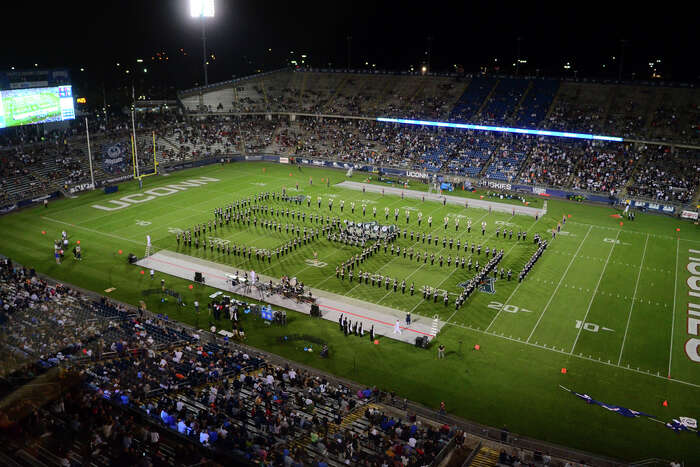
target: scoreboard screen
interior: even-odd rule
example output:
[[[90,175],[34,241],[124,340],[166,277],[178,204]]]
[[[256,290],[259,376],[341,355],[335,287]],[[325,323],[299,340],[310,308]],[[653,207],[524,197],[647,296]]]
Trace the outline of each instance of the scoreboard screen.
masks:
[[[26,89],[0,90],[0,128],[70,120],[75,118],[74,102],[71,85]]]

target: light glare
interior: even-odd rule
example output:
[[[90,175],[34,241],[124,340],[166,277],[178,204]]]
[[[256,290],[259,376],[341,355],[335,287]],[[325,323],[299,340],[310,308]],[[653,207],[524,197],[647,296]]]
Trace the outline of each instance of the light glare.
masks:
[[[190,0],[190,11],[191,17],[197,17],[195,18],[206,17],[215,17],[214,0]]]
[[[541,136],[546,136],[609,141],[622,142],[623,138],[619,137],[578,133],[543,130],[526,129],[480,125],[460,123],[443,122],[416,120],[378,117],[377,121],[393,123],[443,127],[465,129],[484,131],[490,131],[511,133],[524,134],[531,134]]]

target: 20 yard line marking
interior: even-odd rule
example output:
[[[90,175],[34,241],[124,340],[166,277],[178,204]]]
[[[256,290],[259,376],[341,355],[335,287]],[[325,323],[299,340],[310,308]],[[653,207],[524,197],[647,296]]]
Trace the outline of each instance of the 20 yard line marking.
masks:
[[[674,290],[672,316],[671,337],[670,341],[669,358],[668,373],[667,375],[669,379],[671,375],[672,354],[673,346],[673,342],[675,323],[676,300],[677,292],[678,264],[679,248],[679,240],[681,239],[677,238],[677,242],[675,264],[674,271],[675,269]]]
[[[620,365],[627,336],[633,310],[634,306],[640,278],[646,251],[649,235],[647,234],[644,247],[641,261],[634,291],[627,322],[622,344],[618,360],[618,365]]]
[[[533,335],[557,292],[561,285],[569,270],[577,256],[582,246],[585,242],[591,231],[593,226],[590,226],[587,232],[573,256],[571,260],[566,269],[562,275],[560,280],[544,308],[531,332],[526,341],[528,344]]]
[[[598,290],[600,283],[605,272],[611,256],[619,236],[620,230],[618,230],[615,238],[615,242],[612,243],[612,246],[607,258],[603,269],[597,283],[587,309],[586,313],[583,318],[582,323],[586,323],[587,316],[588,316],[593,302]],[[584,327],[582,324],[579,329],[575,340],[569,353],[570,356],[573,352]]]
[[[512,293],[508,297],[503,305],[504,306],[508,305],[510,301],[520,287],[523,282],[519,282],[516,286]],[[503,307],[501,307],[495,315],[489,325],[487,326],[486,331],[493,325],[498,317],[501,313]],[[526,232],[529,232],[539,221],[543,216],[537,219],[528,229]],[[448,320],[452,318],[457,311],[456,310]],[[507,252],[510,253],[515,246],[515,245]]]

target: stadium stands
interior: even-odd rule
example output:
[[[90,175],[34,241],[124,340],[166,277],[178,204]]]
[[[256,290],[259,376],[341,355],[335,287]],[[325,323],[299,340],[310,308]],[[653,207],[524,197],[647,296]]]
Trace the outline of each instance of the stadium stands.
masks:
[[[175,112],[138,114],[137,145],[141,173],[153,172],[153,143],[151,131],[156,131],[156,159],[162,169],[185,162],[251,154],[276,154],[447,174],[500,181],[545,185],[592,192],[625,194],[676,203],[691,203],[696,191],[693,180],[699,165],[692,148],[663,151],[643,158],[644,150],[636,144],[594,143],[562,139],[414,127],[374,122],[371,118],[377,115],[459,121],[620,135],[632,138],[648,138],[668,142],[699,143],[700,95],[696,89],[482,76],[465,79],[448,76],[429,76],[377,73],[342,73],[280,70],[209,87],[202,97],[206,110],[204,115],[182,117]],[[1,186],[0,201],[5,205],[59,190],[66,192],[90,182],[83,122],[77,119],[71,129],[49,133],[43,141],[21,128],[4,133],[0,153]],[[127,177],[132,173],[129,116],[95,116],[90,119],[95,181]],[[672,173],[676,189],[656,192],[650,174]],[[200,94],[192,91],[180,96],[185,110],[198,111]],[[365,119],[322,118],[299,115],[291,119],[286,112],[356,116]],[[664,159],[673,165],[661,170]]]
[[[478,113],[483,105],[485,100],[491,94],[498,82],[497,78],[475,77],[471,81],[466,89],[453,108],[450,115],[450,120],[460,122],[474,122],[479,121],[474,118]]]
[[[544,79],[538,80],[532,80],[529,88],[526,93],[524,98],[516,111],[513,122],[513,126],[520,128],[541,128],[541,124],[545,117],[559,88],[559,82],[555,80]]]
[[[693,200],[700,181],[700,174],[698,170],[698,152],[686,149],[676,149],[674,153],[669,147],[659,146],[660,147],[645,148],[646,157],[642,162],[631,179],[627,191],[632,196],[649,199],[655,201],[668,201],[686,204]]]
[[[174,448],[159,444],[160,434],[169,434],[180,445],[185,441],[208,449],[212,456],[223,454],[254,462],[264,461],[282,465],[288,459],[308,465],[322,459],[332,465],[379,465],[391,458],[402,459],[405,465],[418,466],[430,461],[455,435],[454,428],[424,419],[403,419],[404,413],[377,405],[377,389],[354,389],[301,369],[273,363],[227,341],[212,341],[166,320],[130,311],[103,298],[97,301],[65,286],[49,284],[27,269],[4,263],[0,272],[2,376],[44,373],[58,366],[79,375],[78,390],[64,396],[47,393],[51,408],[43,409],[26,420],[19,409],[4,412],[5,421],[32,429],[33,437],[12,440],[20,446],[32,444],[31,452],[58,465],[64,456],[76,460],[93,457],[97,465],[109,465],[109,460],[144,451],[146,456],[174,458]],[[85,405],[101,409],[99,420],[83,418]],[[72,434],[75,439],[51,454],[51,446]],[[129,418],[118,414],[127,410]],[[84,432],[90,426],[98,428]]]
[[[481,122],[491,125],[502,126],[509,122],[515,111],[528,89],[529,81],[522,79],[500,79],[497,84],[491,95],[486,102],[480,116]]]

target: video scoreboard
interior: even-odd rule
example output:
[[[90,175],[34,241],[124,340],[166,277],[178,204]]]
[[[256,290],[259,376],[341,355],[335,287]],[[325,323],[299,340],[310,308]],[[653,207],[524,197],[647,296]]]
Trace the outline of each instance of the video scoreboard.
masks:
[[[72,92],[72,86],[68,85],[61,86],[25,89],[0,90],[0,128],[70,120],[75,118],[74,102]]]

